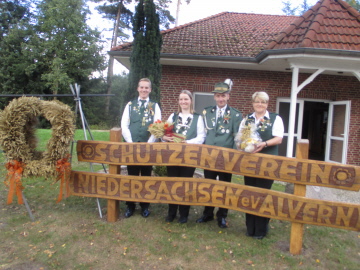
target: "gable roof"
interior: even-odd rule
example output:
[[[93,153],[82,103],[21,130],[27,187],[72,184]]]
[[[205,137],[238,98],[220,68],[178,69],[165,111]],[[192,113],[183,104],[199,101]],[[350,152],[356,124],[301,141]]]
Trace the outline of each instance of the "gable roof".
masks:
[[[287,16],[271,15],[251,14],[228,12],[223,12],[218,14],[196,21],[167,30],[162,31],[163,43],[161,53],[166,54],[198,55],[215,56],[255,57],[271,41],[280,34],[282,30],[290,25],[298,16]],[[131,51],[132,43],[128,43],[112,48],[112,51]]]
[[[301,67],[303,72],[311,73],[315,70],[324,69],[323,73],[335,75],[340,74],[351,75],[355,72],[359,78],[360,44],[360,13],[342,0],[320,0],[302,16],[286,16],[224,12],[168,30],[162,31],[163,41],[160,61],[162,65],[209,67],[236,69],[264,70],[290,72],[294,66]],[[130,69],[130,57],[133,43],[128,43],[112,48],[109,54],[126,67]]]
[[[278,38],[269,44],[266,49],[279,49],[302,48],[313,48],[360,51],[360,14],[355,9],[345,2],[340,0],[322,0],[318,2],[303,15],[296,20],[280,34]]]
[[[271,15],[224,12],[161,32],[163,37],[162,54],[171,55],[188,55],[222,57],[231,57],[252,58],[265,50],[275,50],[304,48],[360,51],[360,13],[345,2],[340,0],[320,0],[302,16],[291,16]],[[131,52],[133,43],[126,43],[111,49],[112,52]]]

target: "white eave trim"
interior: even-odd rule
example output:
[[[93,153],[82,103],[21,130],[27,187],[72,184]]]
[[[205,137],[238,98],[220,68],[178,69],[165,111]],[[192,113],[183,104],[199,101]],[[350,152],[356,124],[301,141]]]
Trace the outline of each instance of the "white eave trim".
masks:
[[[336,75],[340,74],[349,75],[360,72],[360,51],[331,50],[325,49],[302,48],[298,49],[264,50],[255,57],[242,57],[220,56],[189,55],[175,54],[161,54],[160,61],[162,65],[205,67],[210,67],[236,69],[241,69],[288,72],[295,66],[301,68],[303,72],[311,73],[315,70],[320,69],[325,69],[327,74],[331,74]],[[129,60],[131,52],[110,51],[109,54],[126,67],[129,68],[130,64]]]

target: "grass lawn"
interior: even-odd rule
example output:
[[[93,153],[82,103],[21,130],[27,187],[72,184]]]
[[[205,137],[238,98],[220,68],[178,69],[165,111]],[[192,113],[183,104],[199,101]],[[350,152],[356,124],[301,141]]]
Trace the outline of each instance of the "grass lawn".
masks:
[[[126,219],[122,216],[126,207],[122,201],[120,207],[120,219],[114,223],[106,223],[106,200],[100,199],[100,203],[104,217],[100,219],[97,207],[96,199],[72,196],[56,204],[59,188],[59,183],[41,178],[27,178],[22,180],[25,188],[24,192],[36,220],[31,222],[25,207],[16,203],[16,198],[11,205],[6,205],[7,189],[1,182],[0,190],[0,269],[171,269],[175,270],[186,269],[319,269],[359,269],[360,261],[360,233],[356,232],[317,226],[306,225],[304,232],[303,251],[301,255],[295,256],[289,254],[290,222],[271,219],[269,236],[260,241],[245,236],[245,213],[230,210],[228,218],[229,228],[220,230],[215,221],[204,224],[198,224],[194,222],[200,216],[204,207],[191,207],[189,219],[187,224],[169,223],[164,222],[167,211],[167,205],[159,204],[151,204],[151,215],[145,220],[137,209],[133,217]],[[39,149],[44,149],[50,134],[48,130],[38,130]],[[72,167],[76,170],[90,170],[88,164],[82,163],[73,158]],[[109,132],[94,132],[94,140],[109,140]],[[78,129],[75,140],[83,139],[83,131]],[[4,180],[6,173],[5,166],[0,166],[0,174]],[[242,178],[234,175],[233,182],[242,183]],[[283,185],[275,184],[273,188],[280,191],[284,189]],[[102,170],[102,165],[95,165],[94,170]],[[6,162],[2,156],[2,164]]]

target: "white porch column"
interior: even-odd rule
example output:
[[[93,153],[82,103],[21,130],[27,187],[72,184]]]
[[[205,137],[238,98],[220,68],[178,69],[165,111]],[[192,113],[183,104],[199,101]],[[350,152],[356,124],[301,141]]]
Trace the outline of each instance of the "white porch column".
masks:
[[[293,66],[292,77],[291,93],[290,102],[290,113],[289,118],[288,133],[287,150],[286,157],[293,157],[294,134],[295,123],[296,109],[296,107],[298,82],[299,68],[295,66],[294,68]]]
[[[353,73],[356,78],[360,81],[360,72],[358,72],[354,71]]]
[[[286,157],[293,157],[294,136],[296,112],[297,99],[297,95],[304,87],[310,83],[320,74],[325,70],[323,69],[319,69],[315,72],[309,77],[299,86],[298,87],[299,67],[293,65],[292,82],[291,92],[290,103],[290,115],[289,120],[288,135],[287,150]],[[300,132],[298,129],[298,133]]]

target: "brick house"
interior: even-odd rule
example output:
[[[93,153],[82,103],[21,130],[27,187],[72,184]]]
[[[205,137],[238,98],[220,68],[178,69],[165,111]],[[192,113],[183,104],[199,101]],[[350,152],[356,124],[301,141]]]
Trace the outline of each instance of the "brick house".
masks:
[[[266,91],[270,97],[268,110],[279,113],[284,121],[286,132],[281,148],[281,155],[295,156],[294,149],[297,140],[301,138],[310,139],[310,159],[330,161],[360,166],[360,13],[342,0],[321,0],[301,16],[287,16],[252,14],[225,12],[167,30],[162,31],[163,43],[161,54],[162,73],[161,90],[161,103],[165,120],[177,107],[177,100],[180,89],[188,89],[194,93],[196,111],[201,112],[204,107],[213,104],[212,90],[215,83],[230,78],[234,81],[229,104],[246,114],[252,112],[251,95],[257,91]],[[131,42],[112,49],[109,53],[125,66],[130,67]]]

